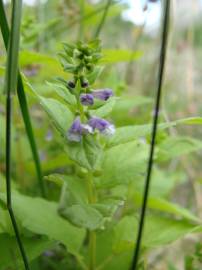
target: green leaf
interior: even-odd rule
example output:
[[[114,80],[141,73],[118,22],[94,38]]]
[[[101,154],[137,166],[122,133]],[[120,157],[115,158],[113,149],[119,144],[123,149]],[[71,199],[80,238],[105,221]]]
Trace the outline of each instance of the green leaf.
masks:
[[[66,137],[67,130],[69,129],[72,123],[74,118],[73,113],[69,110],[67,106],[56,100],[51,98],[46,98],[39,96],[38,97],[42,106],[47,113],[50,118],[50,119],[54,125],[63,137]]]
[[[94,84],[94,83],[98,77],[99,77],[102,72],[104,68],[101,66],[96,66],[92,72],[87,75],[87,79],[88,81],[91,85]]]
[[[147,216],[145,226],[142,244],[142,247],[149,248],[156,247],[168,244],[175,241],[189,233],[197,232],[202,230],[202,228],[184,221],[184,220],[180,221],[169,218],[156,216]],[[132,216],[126,216],[116,225],[115,230],[114,252],[118,253],[121,252],[132,249],[134,248],[134,244],[136,240],[138,224],[139,220]]]
[[[150,196],[148,199],[148,208],[161,211],[167,213],[172,214],[178,217],[184,218],[190,221],[191,222],[200,222],[200,219],[199,219],[188,210],[174,203],[172,203],[162,198],[154,197]],[[133,197],[135,205],[138,206],[136,205],[140,206],[142,202],[142,197],[139,193],[135,193]]]
[[[92,116],[96,116],[102,118],[106,117],[107,116],[112,112],[113,108],[116,103],[117,98],[110,98],[108,101],[103,104],[104,105],[95,110],[90,110],[90,112]]]
[[[148,157],[148,145],[147,145],[140,141],[135,141],[124,144],[121,144],[116,146],[109,149],[105,152],[104,159],[102,167],[103,174],[101,176],[97,185],[101,187],[111,187],[120,184],[126,184],[135,179],[135,177],[145,174],[145,168]]]
[[[55,179],[55,181],[61,180],[62,181],[64,185],[63,184],[62,192],[60,200],[60,208],[65,208],[74,204],[78,204],[86,203],[88,202],[86,186],[86,179],[79,178],[74,176],[66,175],[65,175],[56,174],[48,176]]]
[[[125,62],[137,60],[141,57],[143,53],[140,51],[133,51],[121,49],[115,49],[117,50],[111,49],[106,49],[102,51],[104,56],[100,61],[100,63],[105,64],[111,64],[121,62]]]
[[[6,234],[0,234],[0,252],[1,256],[0,265],[0,269],[17,269],[23,269],[24,264],[20,255],[18,246],[17,245],[15,237],[12,237]],[[29,261],[31,261],[37,257],[44,251],[54,246],[54,241],[49,240],[45,238],[41,238],[41,239],[37,237],[28,238],[22,237],[22,241],[29,259]]]
[[[130,124],[130,122],[134,123],[137,114],[136,111],[138,107],[142,106],[146,107],[148,105],[149,107],[152,102],[152,98],[151,98],[144,96],[135,96],[127,96],[123,95],[118,99],[117,100],[115,105],[113,108],[111,115],[112,119],[115,120],[116,124],[121,125],[124,123],[124,125],[126,125]]]
[[[195,139],[188,137],[178,136],[176,137],[169,137],[163,141],[163,142],[158,145],[158,160],[160,161],[164,161],[168,159],[174,158],[182,155],[187,154],[194,151],[199,151],[202,147],[202,142],[196,139]]]
[[[10,92],[14,94],[17,88],[18,67],[19,42],[20,38],[20,26],[21,22],[22,4],[22,0],[18,0],[20,1],[13,1],[12,6],[11,29],[8,44],[8,52],[6,68],[5,83],[5,92],[8,93]]]
[[[192,125],[202,125],[202,117],[191,117],[189,118],[177,120],[177,123],[181,124]]]
[[[134,125],[117,128],[116,132],[113,137],[109,140],[108,145],[109,147],[128,142],[136,139],[142,137],[144,137],[151,134],[151,132],[152,124],[147,124],[145,125]],[[197,124],[202,123],[202,118],[197,117],[195,118],[188,118],[177,120],[172,122],[164,123],[160,123],[159,122],[157,131],[167,129],[167,128],[182,124],[193,124],[193,125]]]
[[[0,233],[7,233],[13,236],[14,234],[15,236],[13,229],[10,217],[8,211],[3,209],[0,206]]]
[[[77,256],[85,236],[85,232],[83,229],[79,229],[73,226],[69,223],[60,217],[57,212],[57,204],[53,202],[50,202],[40,198],[32,198],[18,193],[14,193],[12,197],[13,203],[14,212],[16,217],[19,221],[23,227],[34,233],[47,236],[48,238],[53,240],[57,240],[61,242],[67,246],[69,252]],[[6,199],[6,195],[1,193],[0,196],[1,201],[5,203]]]
[[[123,205],[124,204],[123,200],[119,200],[110,198],[106,199],[105,199],[95,204],[93,204],[94,208],[95,208],[105,217],[110,218],[107,220],[111,220],[111,219],[117,210],[119,206]]]
[[[64,99],[64,101],[71,105],[75,105],[76,104],[76,100],[75,96],[71,94],[69,90],[64,85],[60,84],[56,84],[48,82],[47,81],[48,86],[50,86],[58,95]]]
[[[72,179],[69,177],[63,176],[59,176],[66,180],[65,181],[62,190],[58,211],[60,215],[76,226],[93,230],[102,226],[104,221],[103,217],[100,212],[95,209],[92,205],[87,204],[87,192],[85,188],[85,179]]]
[[[101,146],[96,140],[94,136],[90,135],[85,135],[87,136],[83,136],[82,140],[79,142],[73,143],[75,142],[68,142],[68,149],[67,147],[68,154],[70,158],[81,166],[89,170],[95,170],[100,169],[101,163],[103,156],[103,151]]]
[[[74,204],[74,205],[59,210],[60,214],[73,224],[77,226],[82,228],[86,228],[90,230],[94,230],[103,226],[104,220],[104,219],[101,213],[93,207],[91,205],[83,204]]]

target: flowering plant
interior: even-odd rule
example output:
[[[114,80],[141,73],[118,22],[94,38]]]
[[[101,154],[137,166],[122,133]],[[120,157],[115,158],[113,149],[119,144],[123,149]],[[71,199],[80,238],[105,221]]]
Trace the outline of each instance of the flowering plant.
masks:
[[[64,51],[59,54],[64,71],[69,73],[68,81],[63,78],[57,78],[55,83],[48,83],[56,95],[52,98],[42,97],[35,93],[41,104],[47,113],[51,121],[59,132],[61,149],[67,153],[68,163],[63,173],[51,174],[45,178],[61,187],[61,192],[56,216],[52,207],[52,203],[45,201],[40,201],[40,205],[50,210],[52,219],[60,227],[54,228],[49,233],[52,238],[59,240],[66,245],[70,262],[74,256],[72,269],[106,270],[111,269],[129,269],[137,231],[138,221],[135,215],[140,205],[147,163],[149,146],[149,135],[151,131],[151,124],[115,127],[112,120],[108,119],[114,105],[118,105],[119,100],[114,96],[114,92],[110,88],[96,89],[96,80],[103,69],[100,65],[102,56],[100,43],[97,39],[88,43],[64,44]],[[190,225],[188,221],[158,215],[158,211],[163,211],[167,214],[175,214],[196,224],[197,219],[186,210],[165,200],[173,184],[168,185],[162,184],[162,177],[172,182],[174,178],[164,174],[163,170],[155,166],[153,172],[154,178],[148,205],[155,212],[147,217],[141,253],[153,246],[166,244],[192,230],[197,225]],[[173,153],[181,154],[178,152],[173,152],[171,147],[167,148],[166,146],[182,142],[194,147],[195,141],[179,138],[171,138],[163,132],[158,143],[155,158],[159,163],[173,157]],[[163,130],[171,126],[183,123],[195,123],[193,119],[183,119],[173,122],[159,124],[159,129]],[[46,236],[47,229],[40,228]],[[47,216],[47,210],[42,213]]]
[[[98,196],[99,178],[102,174],[102,166],[104,149],[110,137],[114,135],[115,131],[115,126],[105,118],[111,110],[116,98],[111,88],[95,89],[93,86],[103,67],[97,66],[102,54],[99,40],[95,40],[86,44],[79,42],[75,44],[64,44],[64,51],[59,54],[64,71],[68,71],[72,77],[67,81],[63,78],[57,78],[57,84],[50,84],[55,88],[58,95],[62,97],[65,102],[65,105],[49,99],[39,98],[42,104],[48,113],[54,120],[55,126],[60,132],[64,140],[67,147],[68,155],[74,164],[75,175],[73,177],[66,175],[56,174],[46,177],[50,180],[57,179],[57,182],[62,182],[62,191],[58,211],[60,215],[66,219],[72,224],[88,231],[89,259],[89,269],[95,269],[96,259],[96,230],[103,230],[111,220],[118,208],[123,202],[122,198],[110,196]],[[53,115],[51,111],[52,107],[60,109],[58,115]],[[64,120],[67,123],[66,128],[62,121],[60,113],[68,117]],[[81,195],[77,194],[80,189]]]

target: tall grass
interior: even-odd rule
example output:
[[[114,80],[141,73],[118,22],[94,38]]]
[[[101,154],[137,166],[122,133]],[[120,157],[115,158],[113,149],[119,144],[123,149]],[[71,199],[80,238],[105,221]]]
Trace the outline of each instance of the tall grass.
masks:
[[[34,136],[31,122],[27,103],[26,96],[24,90],[23,83],[20,74],[18,73],[17,91],[18,99],[20,104],[20,108],[22,113],[23,120],[25,125],[26,131],[29,141],[31,148],[32,153],[36,169],[37,176],[41,194],[44,198],[46,196],[45,187],[44,183],[43,183],[41,167],[37,148]],[[3,1],[4,0],[0,0],[0,26],[2,34],[2,35],[6,49],[8,49],[9,41],[9,28],[4,8]]]

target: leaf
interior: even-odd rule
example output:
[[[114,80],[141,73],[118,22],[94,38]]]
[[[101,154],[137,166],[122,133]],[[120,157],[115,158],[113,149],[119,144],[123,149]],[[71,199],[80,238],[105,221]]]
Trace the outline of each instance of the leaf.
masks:
[[[166,138],[163,142],[158,145],[158,160],[160,161],[164,161],[168,159],[174,158],[182,155],[187,154],[194,151],[198,151],[202,148],[202,144],[201,141],[188,137],[179,136],[175,137],[170,137]]]
[[[27,66],[34,65],[40,65],[41,69],[40,68],[40,73],[44,73],[46,74],[46,78],[50,78],[51,76],[55,76],[59,75],[63,76],[67,75],[63,72],[63,70],[57,58],[54,56],[37,52],[33,51],[28,51],[24,50],[20,52],[20,65],[22,68]]]
[[[95,170],[100,169],[100,167],[103,155],[103,151],[101,146],[95,139],[92,135],[87,135],[82,138],[81,142],[69,142],[68,145],[68,154],[71,159],[81,166],[89,170]]]
[[[48,82],[47,81],[48,86],[52,88],[59,96],[63,98],[64,101],[71,105],[75,105],[76,104],[76,100],[75,96],[71,94],[69,90],[64,85],[60,84],[56,84]]]
[[[148,158],[148,145],[145,144],[139,141],[130,142],[125,144],[121,144],[111,148],[106,151],[104,157],[102,168],[103,173],[99,180],[98,187],[112,187],[119,184],[126,184],[134,180],[136,176],[144,175],[145,171],[146,162]]]
[[[181,124],[192,125],[202,125],[202,117],[189,117],[191,118],[181,119],[177,120],[177,123]]]
[[[6,234],[0,234],[0,252],[1,256],[0,265],[0,269],[17,269],[23,269],[23,263],[21,255],[19,251],[19,247],[17,245],[16,238],[10,236]],[[27,256],[28,254],[29,261],[31,261],[40,255],[43,251],[53,247],[54,245],[54,241],[43,238],[34,237],[30,238],[21,237],[26,251]]]
[[[121,125],[123,124],[126,125],[130,124],[131,122],[134,123],[137,113],[136,111],[138,107],[143,106],[141,107],[149,105],[152,103],[152,98],[147,97],[143,96],[133,96],[127,96],[123,95],[118,99],[117,100],[115,105],[113,108],[111,115],[112,119],[115,120],[116,124]]]
[[[61,242],[67,246],[69,252],[75,255],[78,255],[78,251],[81,246],[85,236],[85,232],[83,229],[79,229],[73,226],[69,223],[60,217],[57,213],[57,204],[53,202],[50,202],[40,198],[33,198],[17,193],[13,193],[12,199],[13,203],[14,212],[17,218],[23,227],[34,233],[42,235],[46,235],[49,239],[56,240]],[[0,193],[0,198],[5,204],[6,197],[5,194]]]
[[[60,215],[67,219],[71,223],[79,227],[86,228],[92,230],[94,230],[103,226],[104,220],[103,216],[100,211],[98,211],[94,205],[88,204],[87,192],[86,187],[86,183],[87,179],[82,179],[74,178],[74,179],[70,176],[58,175],[57,177],[63,178],[64,184],[62,190],[58,211],[59,211]]]
[[[124,204],[124,202],[123,200],[119,200],[110,198],[109,199],[105,199],[93,205],[103,216],[108,218],[108,220],[109,222],[117,210],[119,206],[120,206]]]
[[[113,108],[116,103],[117,98],[111,98],[106,102],[105,103],[105,104],[99,108],[95,110],[90,110],[91,115],[96,116],[102,118],[106,117],[107,116],[112,112]]]
[[[14,235],[14,233],[10,217],[8,211],[3,209],[3,208],[0,207],[0,233],[7,233],[11,235]]]
[[[100,212],[98,211],[93,207],[89,205],[85,204],[75,204],[73,205],[65,208],[61,210],[60,208],[60,214],[73,224],[82,228],[86,228],[90,230],[94,230],[103,226],[104,220],[104,219]]]
[[[21,17],[22,11],[22,1],[13,2],[12,9],[11,28],[8,41],[7,56],[6,70],[5,79],[5,92],[6,94],[10,93],[14,94],[17,88],[18,70],[18,58],[19,52],[20,32]],[[8,29],[4,32],[4,36],[5,35],[8,30]]]
[[[100,60],[100,63],[105,64],[111,64],[120,62],[124,62],[133,61],[139,59],[142,55],[143,53],[140,51],[133,51],[121,49],[115,49],[117,50],[111,49],[107,49],[103,50],[103,52],[104,57]]]
[[[52,178],[56,181],[60,180],[62,181],[64,185],[63,185],[61,197],[60,202],[60,206],[61,208],[73,205],[74,204],[78,204],[87,203],[88,201],[88,199],[86,187],[86,179],[79,178],[75,176],[65,175],[56,174],[48,176]]]
[[[151,134],[151,132],[152,124],[148,124],[144,125],[134,125],[121,127],[116,129],[116,132],[113,137],[109,140],[108,145],[109,147],[128,142],[136,139],[142,137],[144,137]],[[202,122],[202,118],[197,117],[195,118],[188,118],[177,120],[172,122],[164,123],[159,123],[158,126],[157,131],[167,129],[167,128],[182,124],[199,124],[201,118],[201,124]]]
[[[172,203],[162,198],[155,197],[149,196],[148,201],[148,208],[157,210],[162,211],[166,213],[172,214],[179,217],[184,218],[190,221],[191,222],[200,222],[200,220],[188,210],[174,203]],[[138,193],[134,194],[133,193],[134,202],[136,206],[140,206],[142,202],[142,196]]]
[[[50,98],[46,98],[39,96],[38,97],[42,106],[47,113],[50,118],[50,119],[54,125],[63,137],[66,137],[67,130],[68,130],[72,123],[74,118],[72,112],[68,109],[69,108],[57,100]]]
[[[150,248],[165,245],[169,243],[173,242],[189,233],[197,232],[202,230],[201,226],[199,227],[195,225],[189,223],[183,220],[179,221],[169,218],[157,216],[147,216],[145,226],[142,244],[142,246],[146,248]],[[124,216],[120,222],[116,225],[115,230],[114,252],[118,253],[121,252],[132,249],[134,248],[134,244],[136,240],[138,223],[138,219],[132,216]]]
[[[100,66],[96,66],[92,72],[87,75],[87,79],[88,81],[91,85],[94,84],[94,83],[98,77],[99,77],[102,72],[104,68],[105,67]]]

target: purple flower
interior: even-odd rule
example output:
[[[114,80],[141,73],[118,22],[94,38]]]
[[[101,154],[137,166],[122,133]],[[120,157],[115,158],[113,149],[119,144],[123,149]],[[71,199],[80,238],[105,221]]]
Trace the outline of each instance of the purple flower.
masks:
[[[115,129],[114,125],[107,121],[107,120],[96,117],[92,117],[89,121],[88,123],[90,127],[92,127],[93,130],[97,129],[98,130],[102,133],[106,135],[113,135],[115,131]]]
[[[94,101],[94,98],[92,94],[81,94],[80,96],[80,100],[81,104],[86,106],[91,105],[93,105]]]
[[[70,141],[78,142],[81,141],[82,135],[85,134],[92,133],[93,131],[91,126],[90,128],[90,126],[86,124],[82,124],[79,117],[77,117],[74,121],[72,125],[68,131],[68,132],[67,136]]]
[[[98,99],[106,101],[107,100],[112,96],[113,96],[113,91],[111,89],[107,88],[106,89],[102,89],[94,90],[92,93],[93,96]]]

